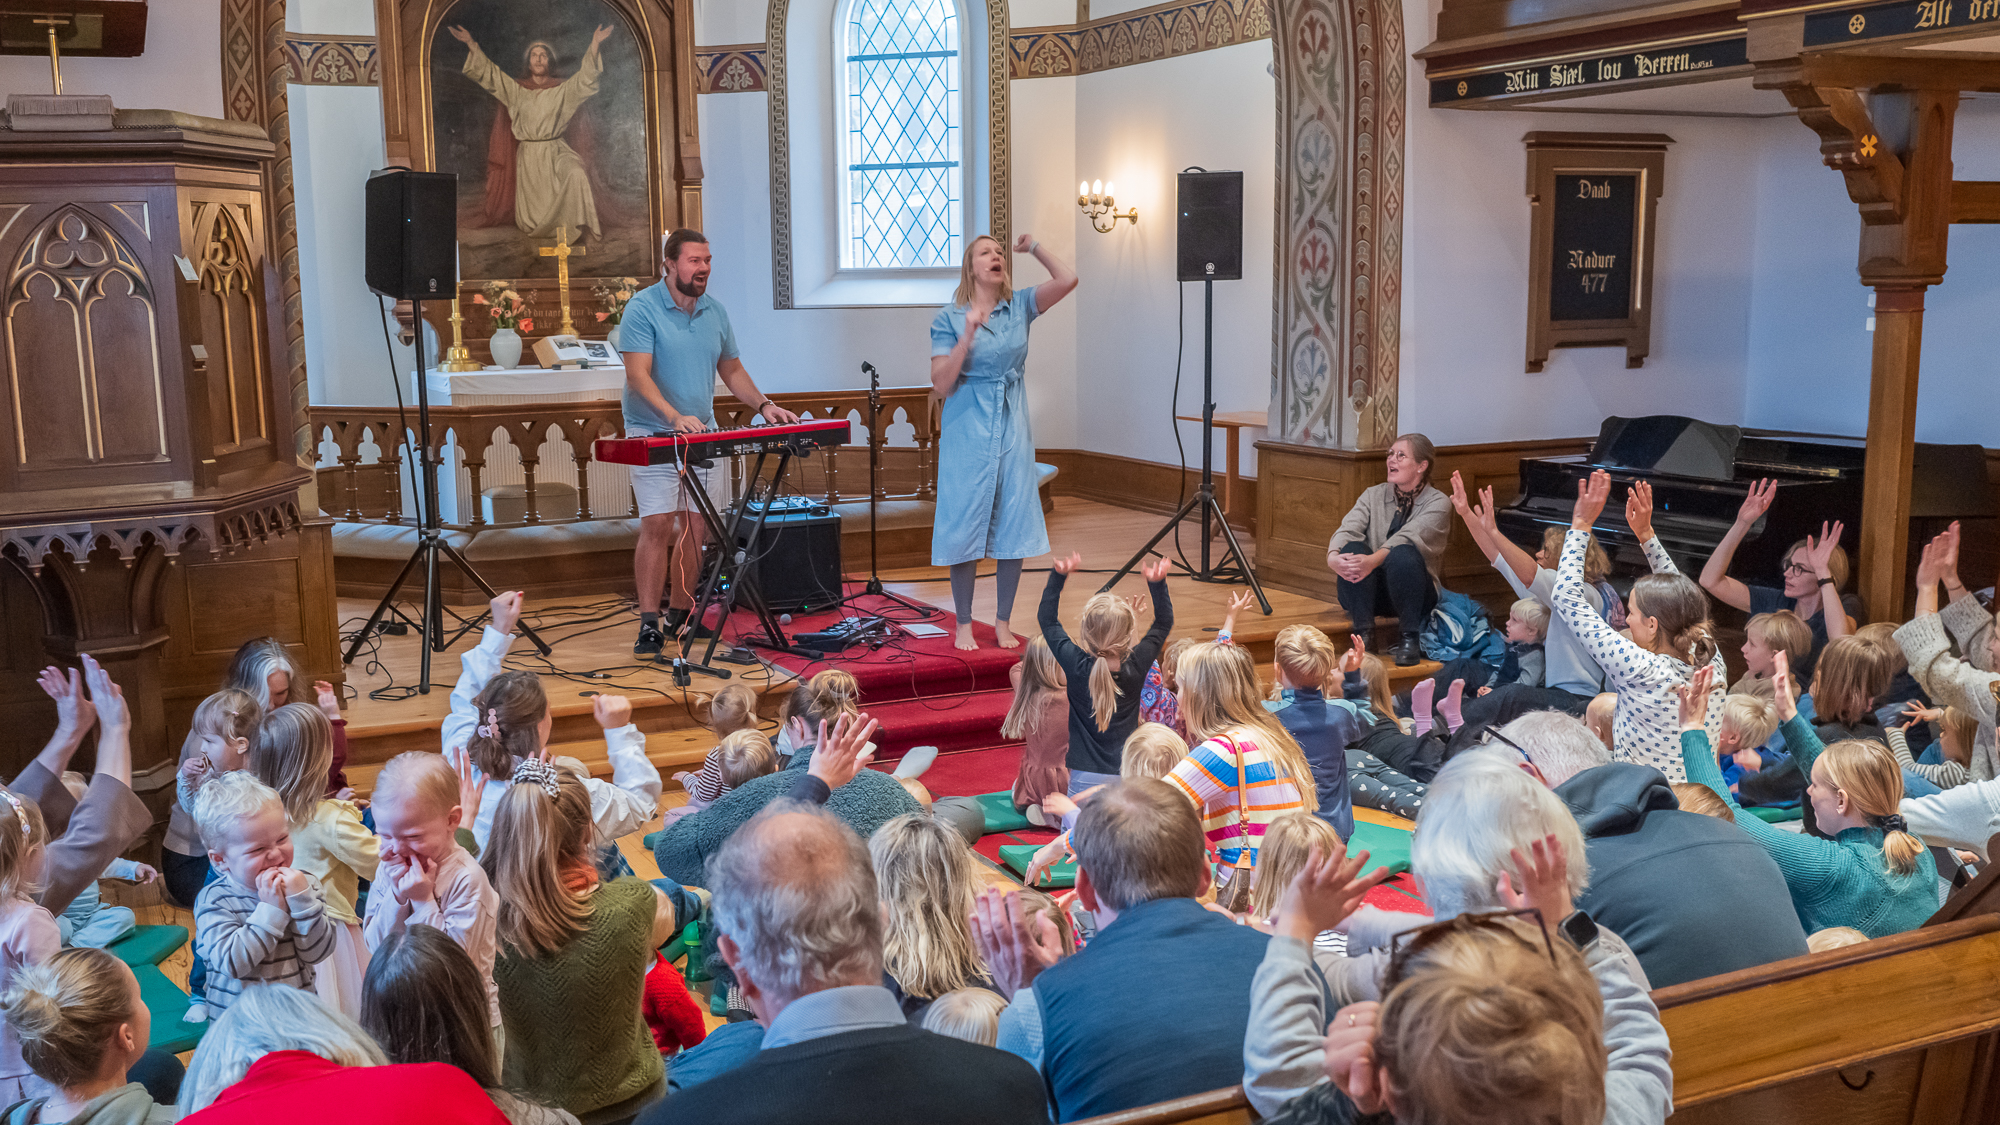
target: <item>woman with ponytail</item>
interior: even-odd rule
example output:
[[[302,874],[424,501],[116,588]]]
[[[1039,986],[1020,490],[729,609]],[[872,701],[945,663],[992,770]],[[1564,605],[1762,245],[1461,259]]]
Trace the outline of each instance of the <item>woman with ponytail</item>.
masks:
[[[519,763],[545,754],[554,721],[545,692],[535,672],[500,670],[524,606],[521,592],[502,592],[489,603],[492,617],[479,646],[462,656],[462,672],[451,694],[451,713],[442,723],[442,748],[446,757],[484,779],[482,797],[470,828],[481,851],[486,848],[496,812]],[[604,847],[655,818],[662,785],[659,771],[646,756],[644,735],[631,721],[631,703],[620,695],[598,695],[593,698],[593,716],[603,730],[613,774],[610,783],[591,777],[581,762],[570,758],[555,758],[555,764],[578,779],[586,791],[598,845]]]
[[[497,805],[490,845],[481,862],[500,900],[494,979],[498,989],[505,1043],[500,1084],[546,1105],[601,1120],[628,1119],[665,1093],[663,1059],[641,1016],[645,977],[657,950],[674,933],[675,909],[663,892],[632,876],[601,882],[596,865],[590,794],[574,775],[536,758],[515,763],[511,784]]]
[[[1054,561],[1037,617],[1042,634],[1065,677],[1069,707],[1068,796],[1118,779],[1124,742],[1139,724],[1140,690],[1174,623],[1165,580],[1169,565],[1164,557],[1150,561],[1140,570],[1148,584],[1154,612],[1153,622],[1142,638],[1138,636],[1138,616],[1131,603],[1113,594],[1099,593],[1086,602],[1075,641],[1059,622],[1060,599],[1068,575],[1082,564],[1081,554],[1075,553]]]
[[[1852,927],[1874,938],[1918,928],[1937,909],[1937,871],[1926,844],[1911,833],[1899,811],[1903,790],[1901,769],[1885,745],[1861,740],[1844,740],[1825,747],[1797,709],[1787,656],[1778,654],[1774,676],[1775,698],[1787,747],[1811,780],[1805,794],[1825,839],[1782,830],[1741,812],[1721,773],[1704,723],[1709,707],[1708,690],[1718,678],[1703,668],[1683,690],[1680,708],[1682,752],[1689,781],[1709,787],[1736,813],[1736,823],[1764,846],[1783,872],[1800,920],[1807,932],[1840,926]]]
[[[1672,782],[1685,780],[1677,723],[1679,691],[1701,667],[1713,668],[1712,699],[1705,707],[1711,742],[1717,737],[1727,672],[1709,617],[1707,598],[1698,585],[1680,573],[1653,532],[1651,486],[1642,480],[1631,487],[1626,499],[1626,517],[1654,572],[1636,581],[1628,598],[1627,615],[1630,638],[1620,635],[1586,601],[1584,571],[1591,529],[1610,497],[1610,475],[1600,469],[1578,485],[1579,495],[1557,572],[1554,611],[1605,673],[1605,691],[1617,693],[1613,730],[1612,758],[1657,768]]]
[[[151,1020],[133,972],[122,961],[98,948],[71,948],[57,953],[45,963],[19,971],[0,1000],[0,1011],[19,1038],[23,1060],[55,1093],[14,1104],[0,1118],[7,1125],[38,1125],[42,1122],[72,1122],[76,1125],[166,1125],[177,1117],[172,1108],[157,1104],[141,1083],[128,1080],[127,1073],[148,1050]]]

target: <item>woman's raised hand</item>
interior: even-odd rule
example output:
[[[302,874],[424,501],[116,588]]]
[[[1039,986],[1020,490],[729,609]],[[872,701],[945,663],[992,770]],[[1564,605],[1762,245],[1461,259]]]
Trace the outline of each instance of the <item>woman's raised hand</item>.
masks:
[[[1054,559],[1051,566],[1055,572],[1066,576],[1075,572],[1082,565],[1082,558],[1080,552],[1073,551],[1069,556]]]
[[[1030,233],[1023,233],[1018,236],[1014,248],[1015,253],[1030,253],[1037,240]]]
[[[1833,551],[1837,548],[1844,529],[1842,521],[1823,522],[1820,536],[1816,538],[1810,535],[1806,536],[1806,548],[1808,563],[1812,568],[1816,577],[1823,580],[1830,577],[1829,561]]]
[[[1736,521],[1738,525],[1747,527],[1763,516],[1773,504],[1776,492],[1776,481],[1769,479],[1762,479],[1752,484],[1740,508]]]
[[[1460,471],[1454,470],[1451,475],[1451,500],[1454,508],[1465,522],[1472,522],[1471,508],[1467,490],[1463,482]]]
[[[1653,508],[1653,498],[1649,482],[1642,480],[1634,483],[1628,491],[1625,512],[1628,525],[1641,543],[1653,538],[1652,518]]]
[[[1573,512],[1572,529],[1585,530],[1592,528],[1607,504],[1611,486],[1611,479],[1609,473],[1599,468],[1587,478],[1578,480],[1578,498]]]
[[[1551,929],[1572,913],[1574,908],[1567,880],[1567,856],[1556,836],[1552,834],[1533,842],[1527,855],[1520,848],[1510,849],[1510,856],[1521,877],[1518,890],[1510,872],[1503,869],[1496,885],[1499,897],[1512,910],[1534,909],[1539,911],[1545,928]]]
[[[1480,489],[1480,503],[1471,510],[1483,529],[1491,534],[1497,535],[1497,509],[1492,488],[1488,486]]]
[[[131,720],[130,710],[122,696],[122,690],[92,656],[84,654],[81,659],[83,664],[84,680],[89,689],[101,727],[105,729],[129,727]]]
[[[64,670],[51,666],[43,669],[37,678],[39,685],[57,704],[60,732],[80,738],[96,722],[96,707],[84,693],[81,674],[76,669]]]

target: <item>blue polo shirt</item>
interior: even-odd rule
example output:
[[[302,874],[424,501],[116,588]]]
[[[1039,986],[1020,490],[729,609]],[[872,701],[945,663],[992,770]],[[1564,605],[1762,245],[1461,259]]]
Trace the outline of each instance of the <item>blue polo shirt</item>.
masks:
[[[672,409],[713,425],[713,390],[719,362],[740,356],[729,318],[721,305],[706,293],[696,300],[692,315],[683,312],[669,294],[667,282],[663,280],[637,293],[629,302],[620,323],[620,353],[649,353],[652,357],[652,380]],[[627,432],[642,429],[659,432],[671,429],[671,423],[627,386],[622,395],[622,408]]]

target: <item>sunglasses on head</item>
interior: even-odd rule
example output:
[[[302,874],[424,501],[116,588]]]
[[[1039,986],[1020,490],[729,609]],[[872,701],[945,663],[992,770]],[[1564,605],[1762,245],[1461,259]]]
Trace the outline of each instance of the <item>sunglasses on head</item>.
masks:
[[[1533,766],[1532,760],[1525,748],[1510,738],[1500,733],[1496,727],[1488,726],[1481,736],[1478,745],[1490,745],[1496,742],[1510,748],[1520,756],[1526,764]]]
[[[1552,964],[1557,963],[1545,918],[1539,909],[1533,907],[1516,910],[1463,914],[1396,934],[1391,940],[1389,963],[1381,986],[1385,997],[1404,977],[1409,961],[1421,952],[1449,936],[1483,930],[1502,931],[1531,949],[1533,944],[1512,927],[1505,925],[1504,920],[1517,918],[1532,921],[1543,940],[1544,949]]]

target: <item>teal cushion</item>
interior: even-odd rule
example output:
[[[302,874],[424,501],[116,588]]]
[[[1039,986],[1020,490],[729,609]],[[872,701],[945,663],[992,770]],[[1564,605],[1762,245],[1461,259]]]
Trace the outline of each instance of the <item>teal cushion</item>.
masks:
[[[1014,831],[1031,827],[1031,823],[1022,812],[1016,809],[1012,801],[1012,792],[1010,790],[978,795],[973,798],[981,807],[984,819],[984,834],[988,835]]]
[[[156,965],[141,964],[133,967],[152,1021],[150,1047],[175,1054],[192,1050],[200,1041],[209,1023],[187,1023],[182,1018],[190,1002],[188,994],[164,975]]]
[[[1357,820],[1352,836],[1348,842],[1347,849],[1350,854],[1365,850],[1371,855],[1366,870],[1371,872],[1378,867],[1387,867],[1393,875],[1409,871],[1411,833],[1405,830]]]
[[[1041,846],[1032,844],[1001,845],[998,850],[1001,862],[1018,876],[1024,875],[1034,856]],[[1075,883],[1076,863],[1071,860],[1051,866],[1040,887],[1044,889],[1070,888]]]
[[[180,925],[138,925],[122,938],[106,947],[106,951],[112,954],[130,966],[156,965],[188,943],[189,931]]]

